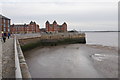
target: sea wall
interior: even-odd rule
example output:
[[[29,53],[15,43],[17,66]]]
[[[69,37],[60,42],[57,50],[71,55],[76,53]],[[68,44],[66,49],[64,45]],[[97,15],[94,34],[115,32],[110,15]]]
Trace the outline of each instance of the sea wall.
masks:
[[[27,78],[31,78],[31,77],[27,64],[25,60],[25,58],[21,49],[20,44],[18,40],[17,41],[15,37],[14,41],[15,47],[14,45],[15,49],[15,68],[16,66],[15,74],[15,78],[23,78],[23,80]]]
[[[22,50],[25,51],[32,49],[36,47],[43,46],[55,46],[64,44],[68,44],[81,43],[85,44],[86,42],[85,34],[83,33],[70,33],[68,34],[48,34],[42,35],[38,37],[32,37],[19,39],[19,41],[21,45]]]

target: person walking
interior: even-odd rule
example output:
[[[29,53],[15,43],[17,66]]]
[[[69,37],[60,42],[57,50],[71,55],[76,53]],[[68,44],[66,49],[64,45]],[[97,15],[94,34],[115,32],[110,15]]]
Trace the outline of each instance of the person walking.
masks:
[[[4,32],[2,30],[1,35],[1,42],[3,42],[3,34]]]
[[[9,39],[11,35],[8,31],[8,39]]]
[[[5,43],[6,42],[6,38],[7,34],[5,33],[2,34],[3,42]]]

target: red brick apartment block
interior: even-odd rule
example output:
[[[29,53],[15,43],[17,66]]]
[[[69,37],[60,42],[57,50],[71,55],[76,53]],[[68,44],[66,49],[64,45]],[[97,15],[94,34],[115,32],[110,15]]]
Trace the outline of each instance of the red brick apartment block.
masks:
[[[53,24],[50,24],[48,20],[46,23],[46,32],[67,32],[67,24],[65,22],[61,25],[57,24],[56,20],[55,22],[54,20]]]
[[[3,32],[10,32],[10,21],[12,21],[8,18],[4,16],[0,15],[0,33]]]
[[[34,22],[31,21],[30,24],[14,24],[10,26],[10,29],[11,33],[16,34],[14,33],[19,34],[32,33],[39,33],[40,32],[39,25]]]

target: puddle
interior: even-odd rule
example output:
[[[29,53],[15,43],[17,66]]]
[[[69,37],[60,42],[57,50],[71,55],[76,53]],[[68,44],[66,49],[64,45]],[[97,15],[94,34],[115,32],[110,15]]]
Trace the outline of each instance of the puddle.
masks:
[[[93,54],[91,57],[95,60],[99,61],[103,61],[112,55],[99,54]]]

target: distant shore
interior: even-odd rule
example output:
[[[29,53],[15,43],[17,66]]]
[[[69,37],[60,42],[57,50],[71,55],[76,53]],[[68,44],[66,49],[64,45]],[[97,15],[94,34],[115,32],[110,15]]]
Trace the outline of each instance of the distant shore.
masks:
[[[84,32],[120,32],[120,31],[81,31]]]

